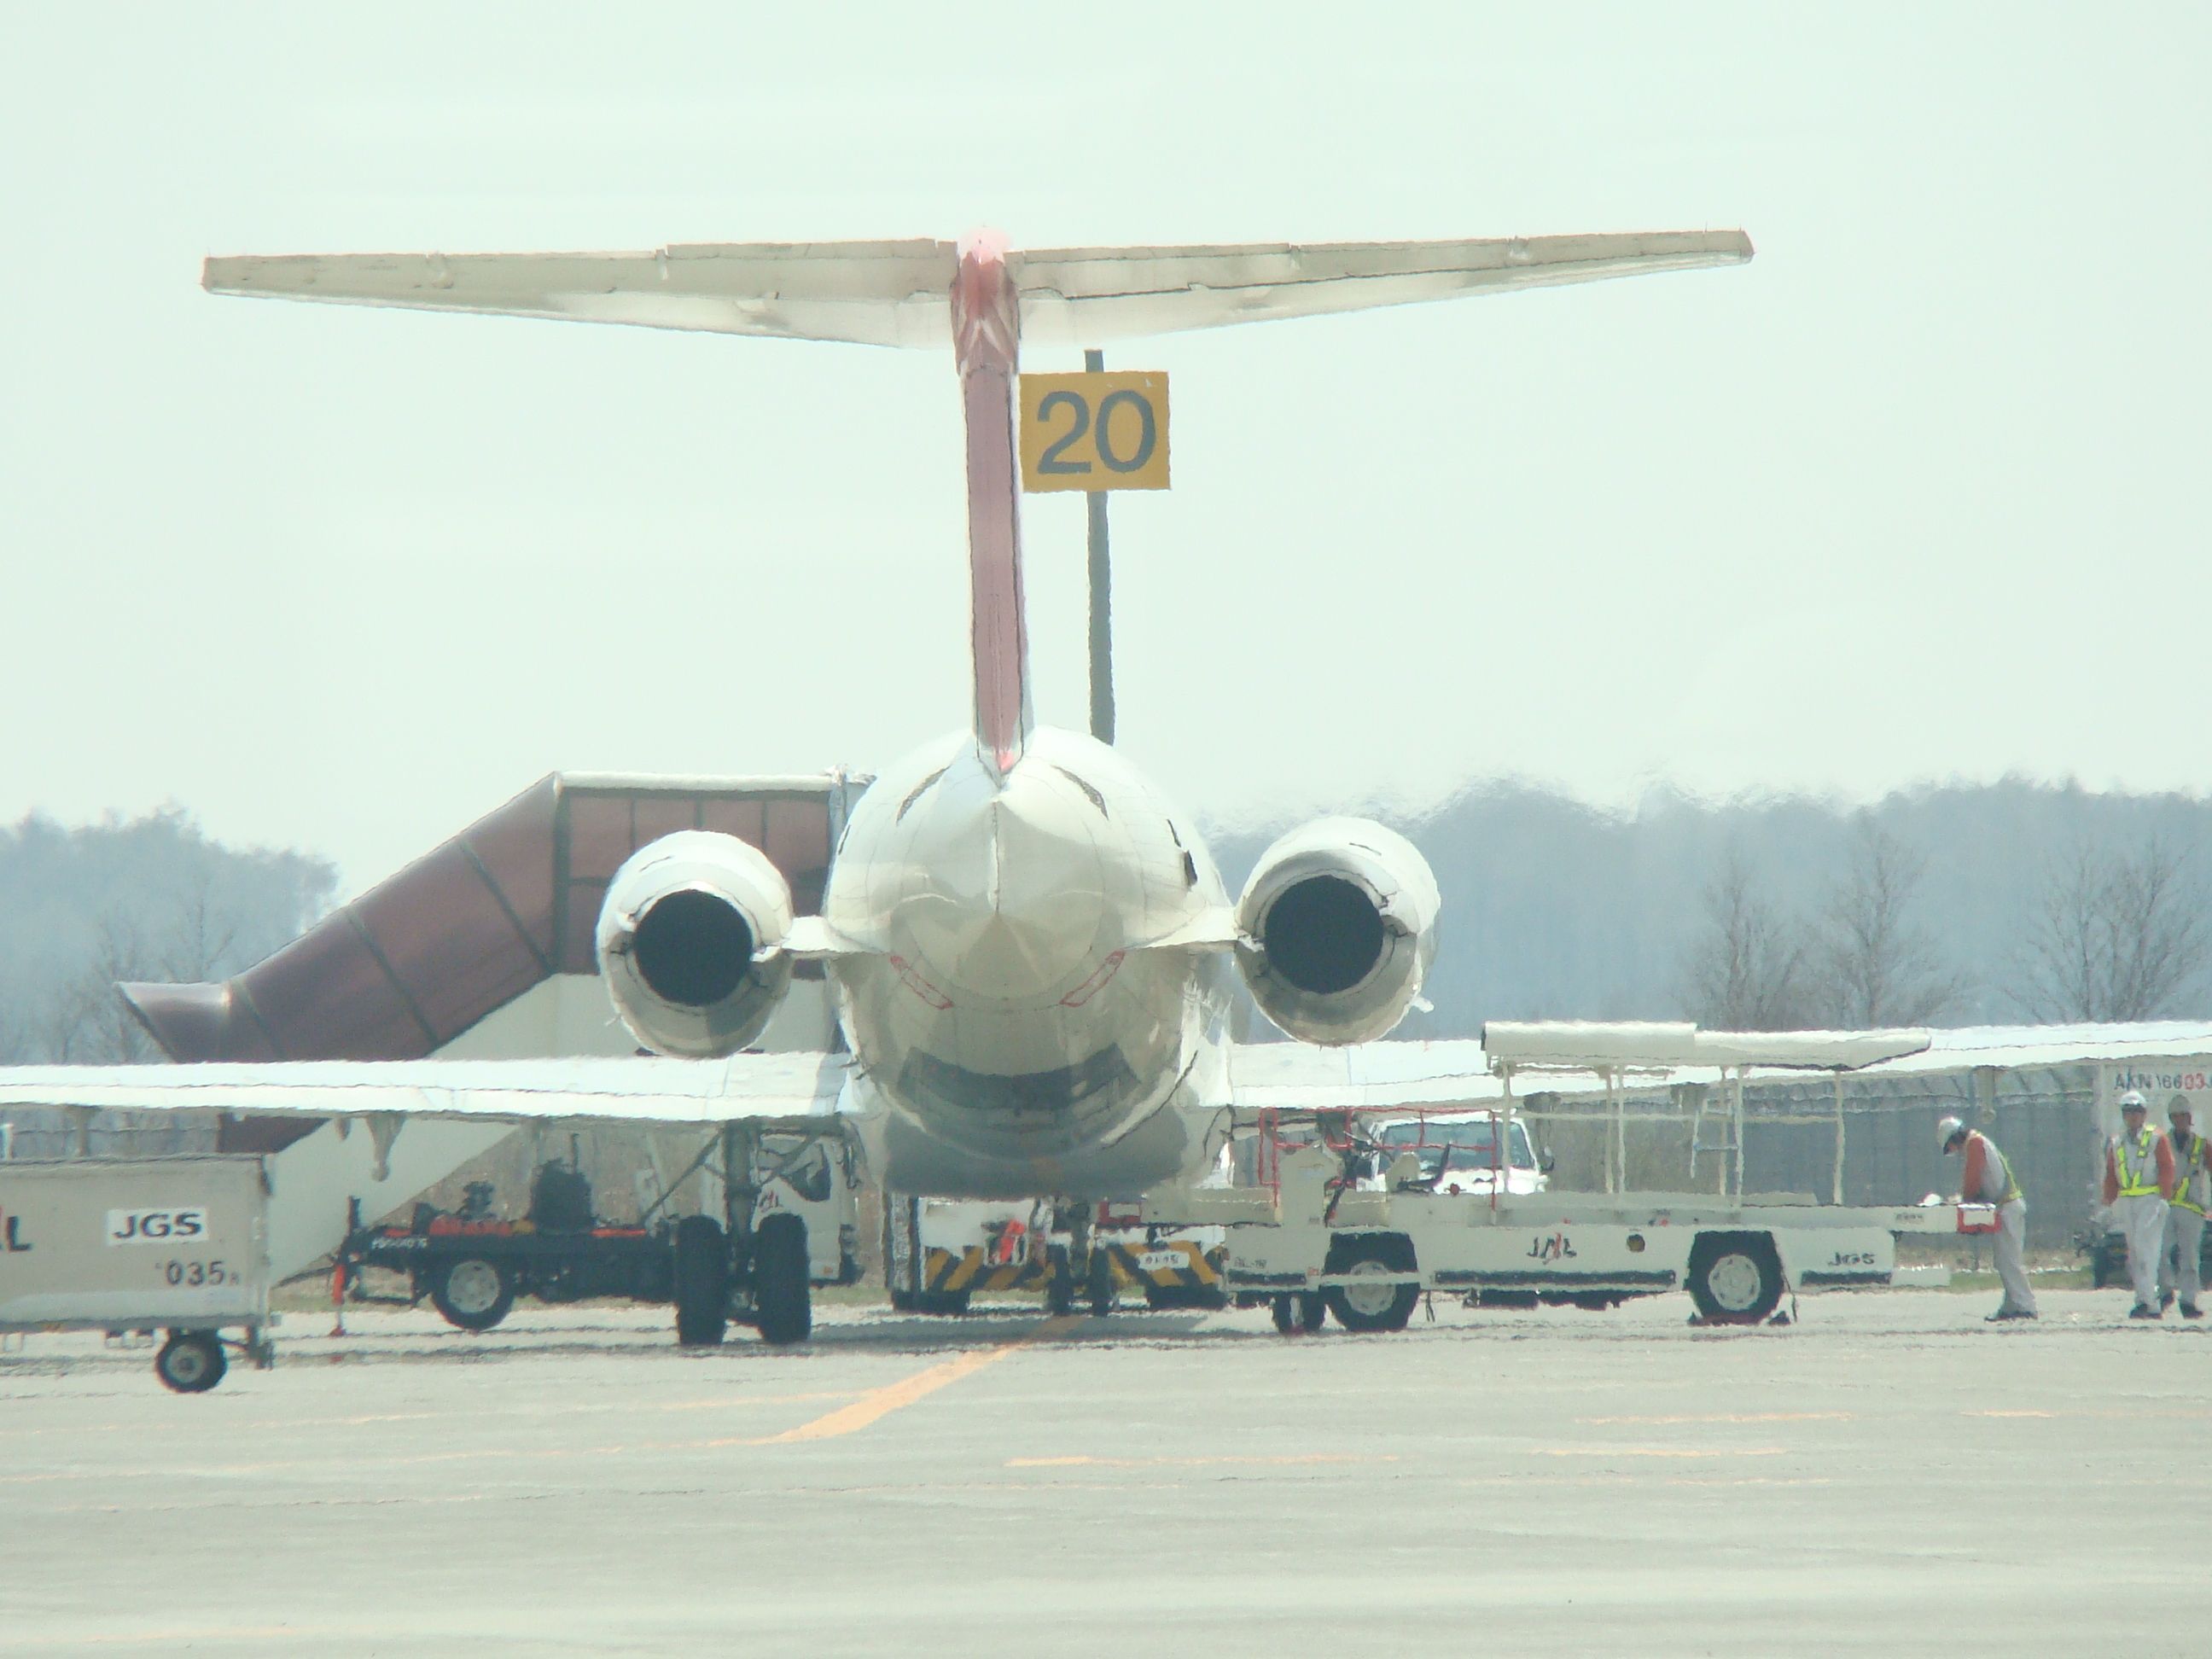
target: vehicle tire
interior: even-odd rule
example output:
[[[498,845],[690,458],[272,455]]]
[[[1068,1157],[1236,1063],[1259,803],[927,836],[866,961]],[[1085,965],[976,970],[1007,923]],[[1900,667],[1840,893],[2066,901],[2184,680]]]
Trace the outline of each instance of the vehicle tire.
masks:
[[[1360,1333],[1403,1330],[1419,1301],[1419,1287],[1416,1284],[1389,1282],[1391,1276],[1415,1270],[1409,1249],[1401,1237],[1341,1237],[1332,1245],[1327,1272],[1332,1276],[1376,1277],[1382,1283],[1330,1286],[1324,1293],[1328,1310],[1346,1329]]]
[[[1086,1286],[1086,1293],[1091,1316],[1104,1317],[1115,1312],[1117,1303],[1117,1285],[1109,1253],[1103,1248],[1094,1248],[1090,1253]]]
[[[458,1328],[480,1332],[495,1328],[509,1312],[518,1290],[514,1271],[501,1264],[482,1258],[465,1257],[448,1263],[434,1279],[430,1298],[443,1319]]]
[[[220,1341],[213,1333],[202,1331],[173,1331],[155,1358],[155,1370],[161,1382],[173,1392],[187,1394],[208,1391],[219,1383],[227,1371],[227,1359]]]
[[[723,1341],[727,1325],[730,1268],[726,1236],[722,1226],[708,1216],[682,1218],[676,1228],[673,1249],[672,1290],[678,1343],[686,1347],[717,1346]]]
[[[787,1214],[770,1217],[756,1232],[752,1257],[752,1285],[759,1332],[763,1339],[772,1345],[786,1346],[806,1340],[811,1331],[810,1266],[805,1225],[798,1217]]]
[[[1700,1315],[1710,1323],[1754,1324],[1768,1316],[1779,1304],[1784,1290],[1783,1274],[1772,1239],[1762,1232],[1703,1233],[1694,1241],[1687,1265],[1687,1286]]]

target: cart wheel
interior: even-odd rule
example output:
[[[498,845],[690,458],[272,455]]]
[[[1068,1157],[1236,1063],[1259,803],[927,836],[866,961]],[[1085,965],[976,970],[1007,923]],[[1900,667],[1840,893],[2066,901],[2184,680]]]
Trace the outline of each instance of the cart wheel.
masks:
[[[1320,1292],[1299,1292],[1274,1297],[1271,1302],[1271,1313],[1277,1331],[1285,1334],[1318,1331],[1324,1323],[1328,1304]]]
[[[693,1215],[680,1219],[676,1229],[673,1249],[672,1287],[678,1343],[685,1347],[720,1345],[726,1334],[729,1298],[729,1255],[724,1227],[709,1217]]]
[[[757,1231],[753,1249],[753,1289],[759,1334],[769,1343],[780,1346],[805,1341],[811,1334],[811,1276],[805,1223],[793,1215],[771,1216]]]
[[[203,1331],[173,1332],[155,1358],[155,1369],[160,1380],[171,1390],[182,1394],[204,1392],[215,1387],[227,1372],[227,1358],[215,1334]]]
[[[430,1297],[439,1313],[452,1325],[470,1331],[484,1331],[497,1326],[509,1312],[517,1291],[513,1271],[500,1264],[480,1258],[464,1258],[448,1264],[435,1279]]]
[[[1687,1285],[1700,1316],[1711,1323],[1753,1324],[1764,1319],[1778,1306],[1784,1290],[1782,1269],[1771,1237],[1762,1233],[1734,1232],[1702,1234],[1693,1244],[1687,1266]]]
[[[1401,1270],[1395,1265],[1364,1254],[1335,1270],[1357,1281],[1371,1277],[1382,1282],[1351,1284],[1331,1287],[1324,1293],[1329,1310],[1346,1329],[1366,1333],[1403,1330],[1419,1297],[1418,1285],[1390,1282],[1390,1277]]]

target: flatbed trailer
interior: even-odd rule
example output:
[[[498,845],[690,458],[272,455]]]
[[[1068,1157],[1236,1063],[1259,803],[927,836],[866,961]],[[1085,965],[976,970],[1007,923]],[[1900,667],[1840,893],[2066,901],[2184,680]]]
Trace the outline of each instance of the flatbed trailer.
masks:
[[[269,1330],[268,1180],[260,1158],[229,1156],[143,1159],[90,1159],[0,1164],[0,1334],[98,1330],[118,1338],[167,1332],[154,1364],[161,1382],[179,1393],[197,1393],[216,1387],[226,1372],[228,1352],[239,1352],[264,1370],[274,1362]]]
[[[1423,1294],[1457,1293],[1476,1305],[1531,1305],[1544,1300],[1602,1309],[1633,1297],[1686,1290],[1705,1322],[1748,1325],[1776,1316],[1784,1296],[1801,1289],[1881,1286],[1892,1282],[1897,1235],[1986,1231],[1987,1207],[1950,1204],[1883,1208],[1822,1206],[1797,1194],[1729,1196],[1676,1193],[1489,1194],[1440,1193],[1416,1184],[1364,1192],[1344,1187],[1337,1160],[1315,1150],[1286,1154],[1272,1188],[1163,1189],[1146,1200],[1144,1221],[1164,1226],[1221,1225],[1226,1232],[1222,1280],[1240,1305],[1271,1305],[1279,1328],[1314,1329],[1328,1312],[1351,1330],[1402,1329]]]

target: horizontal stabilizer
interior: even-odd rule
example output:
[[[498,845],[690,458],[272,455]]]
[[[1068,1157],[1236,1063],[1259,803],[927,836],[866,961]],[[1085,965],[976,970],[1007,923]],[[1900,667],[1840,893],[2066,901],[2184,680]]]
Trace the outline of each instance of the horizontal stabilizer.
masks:
[[[203,283],[212,293],[625,324],[672,329],[908,347],[949,345],[956,245],[921,240],[799,244],[684,244],[651,252],[299,255],[209,258]],[[1238,245],[1012,251],[1006,264],[1018,291],[1023,335],[1034,343],[1075,346],[1240,322],[1334,313],[1498,290],[1745,262],[1753,253],[1745,234],[1730,230],[1406,242]]]
[[[1024,336],[1035,343],[1086,346],[1109,340],[1261,320],[1328,314],[1521,288],[1562,284],[1651,272],[1742,263],[1753,255],[1747,235],[1733,231],[1618,234],[1444,241],[1082,249],[1018,253],[1011,258],[1021,290]]]

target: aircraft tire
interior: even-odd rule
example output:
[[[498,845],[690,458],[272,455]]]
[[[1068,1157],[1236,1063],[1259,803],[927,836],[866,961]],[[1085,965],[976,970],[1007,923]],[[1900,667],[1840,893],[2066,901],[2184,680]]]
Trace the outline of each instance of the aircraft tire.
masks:
[[[708,1216],[689,1216],[678,1222],[673,1247],[672,1290],[678,1345],[687,1347],[715,1346],[723,1341],[726,1330],[729,1297],[728,1248],[724,1227]]]
[[[1050,1270],[1045,1291],[1046,1310],[1052,1316],[1064,1316],[1073,1312],[1076,1299],[1076,1290],[1067,1251],[1065,1246],[1052,1245],[1048,1254]]]
[[[512,1270],[498,1263],[474,1257],[453,1261],[439,1272],[431,1291],[431,1300],[442,1318],[455,1328],[481,1333],[500,1325],[511,1309],[518,1287]]]
[[[759,1333],[765,1342],[785,1346],[805,1340],[811,1334],[810,1266],[805,1223],[793,1215],[772,1216],[757,1231],[753,1252],[753,1288]]]
[[[198,1331],[173,1331],[155,1360],[157,1376],[169,1389],[184,1395],[207,1391],[219,1383],[227,1371],[227,1359],[219,1340],[213,1332]]]
[[[1094,1248],[1090,1254],[1086,1287],[1086,1295],[1091,1316],[1104,1317],[1115,1312],[1117,1304],[1117,1287],[1110,1256],[1103,1248]]]

